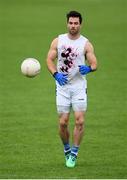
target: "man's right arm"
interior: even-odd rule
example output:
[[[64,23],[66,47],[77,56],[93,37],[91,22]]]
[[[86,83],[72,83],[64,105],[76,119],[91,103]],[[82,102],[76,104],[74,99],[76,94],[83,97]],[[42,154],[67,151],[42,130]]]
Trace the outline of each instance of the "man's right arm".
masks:
[[[50,47],[47,57],[47,65],[48,69],[52,75],[53,74],[56,72],[57,72],[56,66],[54,62],[57,57],[57,48],[58,38],[57,38],[53,40]]]
[[[53,40],[50,47],[47,57],[47,65],[48,69],[55,79],[59,84],[59,85],[63,86],[64,85],[68,82],[67,77],[67,75],[62,74],[64,73],[57,72],[57,70],[56,66],[54,62],[57,57],[57,50],[58,38],[57,38]]]

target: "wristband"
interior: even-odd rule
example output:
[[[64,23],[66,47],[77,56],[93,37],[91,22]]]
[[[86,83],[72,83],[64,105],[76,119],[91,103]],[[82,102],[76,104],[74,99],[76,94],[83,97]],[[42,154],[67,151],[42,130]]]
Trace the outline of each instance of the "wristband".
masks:
[[[53,77],[57,76],[55,75],[59,73],[57,71],[53,73]]]

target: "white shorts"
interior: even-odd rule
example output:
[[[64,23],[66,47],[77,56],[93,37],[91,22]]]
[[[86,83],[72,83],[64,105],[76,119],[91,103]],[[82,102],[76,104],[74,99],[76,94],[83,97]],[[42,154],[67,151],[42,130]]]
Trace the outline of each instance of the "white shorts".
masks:
[[[87,107],[87,88],[85,83],[81,83],[77,85],[68,85],[68,84],[64,86],[58,86],[57,84],[56,93],[56,98],[57,112],[60,113],[69,113],[71,110],[72,107],[73,111],[86,111]]]

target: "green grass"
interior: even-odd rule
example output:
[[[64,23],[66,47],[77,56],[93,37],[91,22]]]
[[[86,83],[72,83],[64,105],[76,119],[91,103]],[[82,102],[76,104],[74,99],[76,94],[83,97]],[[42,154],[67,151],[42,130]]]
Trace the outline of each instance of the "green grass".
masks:
[[[126,121],[127,117],[127,78],[126,71],[127,67],[126,42],[126,36],[127,26],[126,22],[127,16],[125,13],[127,6],[127,0],[121,0],[56,0],[0,0],[0,87],[0,178],[12,179],[17,178],[36,178],[93,178],[127,178],[127,147],[126,142],[127,138],[127,125]],[[85,125],[86,124],[85,135],[80,148],[76,169],[67,169],[64,164],[63,149],[61,142],[58,135],[58,123],[55,105],[55,85],[53,79],[47,70],[45,60],[50,43],[58,34],[66,32],[66,20],[65,15],[70,9],[75,9],[81,12],[84,18],[84,25],[82,29],[82,33],[91,40],[94,45],[99,64],[99,68],[97,72],[88,75],[88,108]],[[40,75],[33,79],[25,78],[20,72],[20,63],[27,57],[33,57],[38,58],[42,66],[42,70]],[[73,115],[71,115],[71,132],[74,124]]]

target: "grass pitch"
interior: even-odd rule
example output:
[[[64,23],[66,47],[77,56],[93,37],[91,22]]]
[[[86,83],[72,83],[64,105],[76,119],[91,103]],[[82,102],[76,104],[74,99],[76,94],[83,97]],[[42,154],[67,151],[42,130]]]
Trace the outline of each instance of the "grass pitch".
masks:
[[[126,93],[127,85],[127,77],[126,72],[127,66],[126,57],[126,32],[127,30],[125,10],[127,6],[127,0],[121,0],[64,0],[0,0],[0,87],[0,178],[13,179],[27,178],[31,179],[46,178],[88,178],[127,178],[127,147],[126,143],[127,131],[127,97]],[[66,32],[66,21],[65,14],[72,9],[80,11],[84,18],[84,22],[82,30],[82,34],[86,35],[94,45],[99,65],[98,71],[87,76],[88,82],[88,108],[85,125],[85,135],[80,148],[76,169],[67,169],[64,164],[63,148],[58,135],[58,123],[55,105],[55,85],[53,79],[47,70],[45,61],[51,40],[59,34]],[[23,59],[29,57],[35,57],[40,61],[42,68],[41,74],[35,78],[31,79],[24,77],[20,71],[20,66]],[[73,115],[71,115],[70,123],[72,131],[74,124]]]

